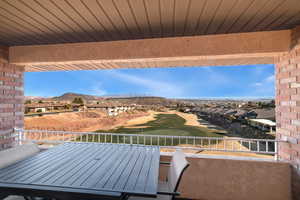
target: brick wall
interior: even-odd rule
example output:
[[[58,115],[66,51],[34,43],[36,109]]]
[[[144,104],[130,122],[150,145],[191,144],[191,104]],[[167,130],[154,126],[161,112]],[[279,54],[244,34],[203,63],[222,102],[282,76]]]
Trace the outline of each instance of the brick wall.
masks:
[[[276,59],[276,110],[277,132],[277,139],[278,139],[288,142],[284,143],[280,143],[278,148],[280,160],[288,161],[291,163],[293,170],[292,187],[293,189],[294,199],[300,200],[300,26],[292,30],[292,36],[291,49],[289,53],[283,54]]]
[[[8,64],[9,63],[0,62],[0,150],[6,148],[11,147],[15,141],[13,135],[13,127],[23,127],[23,101],[24,97],[23,92],[23,76],[24,68],[19,66]]]

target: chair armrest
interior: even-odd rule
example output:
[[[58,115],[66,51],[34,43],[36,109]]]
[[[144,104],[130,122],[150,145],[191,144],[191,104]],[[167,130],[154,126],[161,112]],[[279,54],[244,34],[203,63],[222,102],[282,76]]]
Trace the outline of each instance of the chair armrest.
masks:
[[[158,194],[162,195],[175,196],[180,196],[180,193],[178,192],[170,192],[158,191]]]
[[[160,162],[161,165],[170,165],[172,163],[170,162]]]

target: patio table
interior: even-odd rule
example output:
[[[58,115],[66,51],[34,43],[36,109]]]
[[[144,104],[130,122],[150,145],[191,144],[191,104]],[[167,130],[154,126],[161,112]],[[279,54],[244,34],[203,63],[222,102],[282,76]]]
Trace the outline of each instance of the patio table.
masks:
[[[153,146],[118,144],[86,143],[65,143],[58,146],[37,154],[29,158],[13,164],[7,167],[0,169],[0,196],[13,194],[27,196],[32,196],[49,197],[59,199],[89,198],[90,199],[121,199],[124,197],[132,195],[143,196],[156,197],[157,193],[160,155],[159,147]]]

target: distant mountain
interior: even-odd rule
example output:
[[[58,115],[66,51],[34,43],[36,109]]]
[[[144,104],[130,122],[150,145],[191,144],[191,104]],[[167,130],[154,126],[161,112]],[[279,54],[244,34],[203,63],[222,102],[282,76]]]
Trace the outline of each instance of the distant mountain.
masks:
[[[103,99],[103,97],[101,97],[93,95],[89,95],[74,93],[64,93],[63,95],[51,98],[54,100],[61,101],[71,101],[75,99],[73,98],[82,98],[84,101],[99,100]]]
[[[75,93],[65,93],[63,95],[51,98],[52,100],[61,101],[73,101],[75,97],[76,98],[81,98],[85,101],[94,101],[109,100],[123,102],[130,101],[134,103],[149,101],[149,102],[158,101],[163,101],[166,99],[162,97],[145,96],[141,96],[125,95],[106,96],[102,96],[90,95]]]
[[[126,101],[132,101],[136,103],[141,102],[150,101],[148,102],[153,102],[158,101],[156,102],[167,101],[171,101],[192,102],[196,103],[197,102],[203,102],[207,101],[218,102],[242,102],[246,101],[259,102],[268,102],[275,99],[271,98],[219,98],[167,98],[154,96],[140,95],[117,95],[103,96],[89,95],[69,92],[61,95],[62,96],[50,97],[46,98],[46,97],[31,96],[27,96],[26,95],[25,100],[47,100],[45,99],[60,101],[73,101],[75,97],[76,98],[80,97],[81,98],[85,101],[97,101],[106,100],[121,101],[119,102]]]

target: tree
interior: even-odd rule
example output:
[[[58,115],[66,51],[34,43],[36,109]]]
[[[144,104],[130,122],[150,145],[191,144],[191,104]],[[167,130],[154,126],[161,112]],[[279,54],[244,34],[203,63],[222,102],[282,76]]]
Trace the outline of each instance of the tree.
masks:
[[[271,100],[270,105],[270,107],[274,108],[275,106],[275,100],[273,100],[275,99]]]
[[[73,101],[72,102],[72,103],[79,104],[83,104],[84,103],[81,97],[77,97],[79,98],[75,97]]]
[[[67,109],[71,109],[71,105],[69,104],[67,104],[63,106],[65,107],[63,108]]]
[[[258,107],[261,108],[263,107],[263,103],[262,102],[258,102]]]
[[[32,103],[31,100],[27,100],[26,99],[25,104],[31,104]]]
[[[41,100],[39,100],[38,103],[43,103],[43,101]]]

